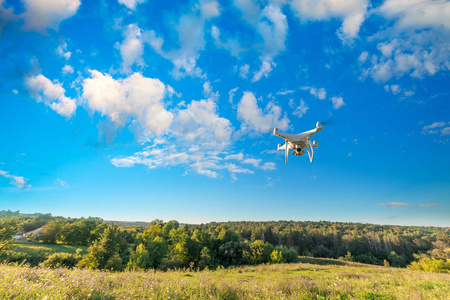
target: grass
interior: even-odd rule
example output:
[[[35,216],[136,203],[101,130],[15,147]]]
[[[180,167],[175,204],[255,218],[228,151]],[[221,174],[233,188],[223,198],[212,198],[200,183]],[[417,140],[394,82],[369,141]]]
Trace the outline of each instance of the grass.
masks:
[[[343,262],[343,265],[332,264],[320,265],[307,263],[251,266],[211,271],[207,270],[196,272],[187,270],[166,272],[154,271],[106,272],[75,269],[57,269],[33,268],[25,266],[0,265],[0,299],[7,299],[447,299],[450,294],[450,274],[436,274],[410,270],[358,264]]]
[[[81,255],[86,254],[88,246],[74,245],[50,244],[35,243],[27,242],[19,241],[21,242],[15,242],[10,249],[16,252],[28,253],[33,254],[31,253],[41,252],[45,253],[49,255],[58,252],[64,252],[68,253],[73,254],[75,253],[77,249],[82,249]]]

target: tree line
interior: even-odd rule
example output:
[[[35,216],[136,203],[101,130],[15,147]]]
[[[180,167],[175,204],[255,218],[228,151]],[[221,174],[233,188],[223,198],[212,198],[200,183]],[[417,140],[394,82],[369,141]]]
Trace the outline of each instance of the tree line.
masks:
[[[211,268],[270,263],[297,262],[299,255],[326,258],[338,258],[357,262],[390,266],[435,270],[450,270],[450,228],[410,226],[402,226],[333,222],[300,222],[288,221],[266,222],[232,222],[182,226],[176,221],[164,222],[160,220],[152,220],[149,227],[135,226],[121,226],[106,223],[98,218],[86,218],[74,219],[59,217],[54,217],[49,214],[39,214],[35,216],[8,216],[2,219],[1,226],[6,228],[15,222],[15,231],[22,229],[43,226],[43,230],[35,237],[44,243],[55,243],[73,245],[89,245],[87,255],[55,253],[47,265],[55,264],[100,269],[122,270],[127,269],[138,269]],[[2,244],[0,249],[6,249],[10,243]]]

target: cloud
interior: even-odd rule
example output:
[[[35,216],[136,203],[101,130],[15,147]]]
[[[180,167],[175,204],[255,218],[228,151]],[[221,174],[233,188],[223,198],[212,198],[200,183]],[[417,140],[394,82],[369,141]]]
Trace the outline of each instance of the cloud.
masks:
[[[242,163],[247,164],[253,165],[255,168],[258,167],[261,162],[261,159],[257,159],[250,158],[243,160]]]
[[[167,142],[160,144],[155,143],[147,147],[142,151],[136,153],[130,156],[113,158],[110,162],[117,167],[131,167],[135,165],[143,165],[150,169],[174,166],[184,166],[186,169],[186,174],[192,172],[206,177],[215,178],[221,177],[223,172],[228,172],[231,176],[237,180],[236,174],[255,174],[253,170],[241,166],[236,163],[230,163],[229,160],[235,160],[242,164],[243,153],[227,155],[223,158],[224,153],[213,153],[199,147],[194,147],[188,148],[184,145],[173,143]],[[267,170],[271,170],[275,169],[275,163],[266,163],[259,169]],[[246,163],[254,166],[258,160],[254,160],[249,158]]]
[[[422,203],[418,205],[421,207],[430,207],[439,206],[442,204],[438,203]]]
[[[191,12],[181,15],[175,26],[175,29],[178,35],[178,43],[181,48],[166,52],[161,49],[164,41],[161,37],[157,37],[155,32],[151,31],[145,34],[145,39],[154,50],[160,55],[169,60],[174,64],[174,68],[171,74],[176,78],[180,78],[186,76],[199,77],[203,77],[202,70],[197,65],[197,60],[199,57],[199,52],[205,49],[204,27],[206,22],[211,19],[220,15],[220,11],[218,2],[214,0],[204,0],[193,6]]]
[[[60,83],[56,82],[54,83],[50,80],[41,74],[36,76],[32,76],[25,79],[25,82],[30,92],[31,96],[35,98],[38,102],[42,102],[56,112],[61,115],[70,118],[75,112],[76,108],[76,104],[75,100],[65,96],[65,90]]]
[[[309,108],[308,107],[303,100],[300,100],[300,103],[296,108],[292,114],[300,118],[304,115]]]
[[[263,164],[260,168],[263,170],[272,171],[272,170],[276,170],[275,163],[271,162],[267,162]]]
[[[248,64],[244,64],[244,65],[240,67],[239,72],[239,76],[244,79],[248,78],[247,77],[247,75],[249,71],[250,66]]]
[[[310,94],[314,96],[318,99],[320,100],[324,100],[326,97],[326,92],[325,88],[319,88],[311,87],[310,90]]]
[[[136,24],[131,24],[126,27],[123,34],[125,38],[123,42],[119,47],[122,59],[122,67],[124,72],[128,74],[131,73],[131,68],[134,63],[143,67],[144,63],[142,57],[144,49],[141,30]]]
[[[173,135],[177,137],[181,143],[187,143],[190,145],[196,145],[202,148],[220,150],[224,149],[231,144],[231,136],[233,129],[229,120],[221,117],[217,114],[217,104],[211,99],[206,100],[192,101],[185,110],[180,110],[176,113],[172,130]]]
[[[368,67],[363,70],[363,77],[370,76],[377,82],[385,82],[394,77],[400,78],[406,74],[414,78],[422,78],[425,76],[432,76],[441,70],[450,70],[450,46],[450,31],[440,28],[432,31],[425,31],[400,38],[396,38],[390,41],[382,42],[377,45],[380,54],[373,54]]]
[[[391,208],[402,207],[409,207],[410,205],[409,203],[403,202],[387,202],[385,203],[377,203],[377,205],[382,206],[386,206]]]
[[[74,72],[73,67],[69,65],[65,65],[62,70],[63,73],[66,74],[70,74]]]
[[[280,129],[287,129],[289,126],[289,120],[286,115],[282,116],[281,107],[270,101],[267,105],[264,111],[258,107],[256,98],[252,92],[244,92],[243,96],[238,104],[237,109],[238,119],[243,122],[241,128],[251,130],[260,133],[270,132],[274,127],[278,127]]]
[[[233,103],[233,99],[235,95],[235,93],[238,89],[238,87],[237,87],[233,89],[228,92],[229,96],[229,101],[232,105]]]
[[[232,3],[242,12],[244,20],[256,30],[263,40],[263,45],[256,45],[259,48],[261,64],[259,71],[254,72],[252,82],[259,81],[263,76],[267,78],[269,74],[276,65],[273,61],[273,58],[281,52],[285,50],[285,46],[288,29],[288,24],[285,16],[282,12],[280,6],[275,2],[270,3],[262,9],[252,0],[236,0]]]
[[[333,18],[338,18],[343,19],[342,26],[338,31],[339,37],[344,40],[356,38],[367,13],[368,1],[366,0],[314,0],[316,1],[308,0],[294,0],[290,3],[292,9],[297,15],[301,21],[311,20],[312,21],[316,21],[329,20]]]
[[[375,36],[374,41],[384,37],[388,40],[377,43],[378,52],[371,55],[371,59],[364,63],[369,65],[363,69],[362,77],[371,76],[376,82],[385,82],[394,77],[399,78],[406,75],[420,79],[426,76],[432,76],[441,71],[450,70],[450,3],[445,1],[419,0],[408,1],[404,0],[387,0],[379,8],[374,11],[393,23],[392,27],[388,27]]]
[[[56,183],[62,187],[66,187],[68,186],[67,181],[62,180],[60,179],[56,179]]]
[[[282,90],[284,91],[280,91],[275,94],[279,95],[286,95],[291,94],[295,92],[294,90]]]
[[[337,110],[338,109],[344,105],[345,105],[344,100],[343,102],[343,97],[332,97],[331,100],[333,104],[333,108]]]
[[[46,33],[47,28],[58,30],[59,25],[62,21],[75,15],[81,3],[80,0],[58,0],[54,1],[44,0],[23,0],[25,12],[21,16],[24,21],[23,30],[29,31],[31,30]]]
[[[442,121],[438,122],[435,122],[429,125],[424,126],[422,132],[422,134],[436,134],[439,132],[438,128],[441,128],[447,125],[447,123]]]
[[[9,174],[9,172],[1,170],[0,171],[0,176],[2,176],[9,179],[13,179],[11,183],[15,185],[21,189],[27,188],[31,187],[31,185],[26,183],[26,179],[24,177],[20,176],[13,175]]]
[[[396,20],[396,26],[403,28],[426,28],[444,26],[450,29],[450,2],[445,1],[425,0],[386,0],[381,7],[378,8],[379,13],[383,15],[386,18]]]
[[[71,56],[71,52],[69,51],[67,51],[67,43],[63,42],[57,47],[56,52],[58,55],[59,56],[65,58],[67,60],[69,60]]]
[[[254,75],[251,81],[254,82],[259,81],[263,76],[267,78],[272,70],[272,68],[276,66],[276,64],[270,59],[272,58],[266,58],[262,63],[260,69],[254,73]]]
[[[135,73],[126,78],[115,80],[108,74],[103,74],[96,70],[90,70],[91,78],[88,78],[83,81],[83,98],[87,100],[88,107],[94,111],[97,111],[106,116],[114,123],[118,126],[122,127],[132,120],[136,120],[148,135],[161,135],[168,130],[172,122],[173,114],[165,109],[163,99],[168,93],[168,88],[160,80],[145,77],[138,73]]]
[[[237,154],[228,155],[223,158],[226,160],[243,160],[243,154],[242,152]]]
[[[139,4],[145,3],[148,0],[118,0],[119,3],[125,5],[128,9],[132,10],[136,10],[136,6]]]

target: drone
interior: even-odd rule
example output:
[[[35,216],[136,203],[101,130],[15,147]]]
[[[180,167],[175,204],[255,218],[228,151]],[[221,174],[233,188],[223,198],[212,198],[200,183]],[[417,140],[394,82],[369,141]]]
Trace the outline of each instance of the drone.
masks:
[[[280,151],[285,150],[285,159],[287,165],[288,159],[289,149],[293,149],[292,154],[296,156],[300,156],[305,154],[305,150],[302,148],[306,148],[311,164],[313,161],[314,155],[314,151],[313,149],[318,147],[317,141],[315,139],[312,143],[310,137],[323,129],[321,122],[316,122],[316,128],[302,133],[296,134],[292,134],[280,133],[276,127],[274,129],[273,134],[280,137],[285,139],[285,143],[282,147],[279,143],[277,150]]]

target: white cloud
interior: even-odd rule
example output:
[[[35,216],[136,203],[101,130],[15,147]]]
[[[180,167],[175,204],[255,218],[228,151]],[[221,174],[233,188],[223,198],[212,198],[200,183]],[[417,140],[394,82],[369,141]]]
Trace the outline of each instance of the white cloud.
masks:
[[[269,132],[275,127],[282,129],[287,129],[289,126],[289,120],[286,115],[282,116],[281,107],[280,107],[272,102],[268,103],[264,111],[258,107],[257,100],[252,92],[244,92],[244,94],[237,106],[238,119],[240,119],[245,124],[242,124],[243,129],[248,129],[257,132],[261,133],[265,132]]]
[[[280,91],[275,94],[279,95],[286,95],[291,94],[295,92],[294,90],[282,90],[284,91]]]
[[[135,73],[124,79],[115,80],[108,74],[103,74],[96,70],[90,70],[91,78],[88,78],[83,81],[83,98],[85,98],[90,109],[97,111],[106,116],[118,126],[123,126],[132,120],[136,120],[148,135],[160,135],[166,132],[169,128],[172,122],[173,114],[165,109],[163,99],[168,92],[166,86],[158,79],[147,78],[138,73]]]
[[[118,2],[124,5],[129,9],[131,10],[135,10],[137,5],[145,2],[148,0],[118,0]]]
[[[276,66],[276,64],[269,58],[267,58],[263,60],[261,65],[260,70],[255,72],[253,78],[252,77],[252,82],[255,82],[260,80],[263,76],[267,78],[272,70],[272,68]]]
[[[18,93],[18,91],[14,89],[13,88],[12,92],[17,95]]]
[[[393,21],[393,26],[389,27],[374,38],[385,38],[389,40],[380,42],[376,45],[379,53],[373,54],[368,66],[363,69],[362,77],[371,76],[375,81],[384,82],[394,77],[398,78],[407,75],[418,79],[428,76],[432,76],[441,71],[450,70],[450,3],[446,1],[420,0],[387,0],[375,11],[387,19]]]
[[[326,90],[325,88],[305,87],[301,89],[308,89],[310,90],[310,94],[316,97],[316,98],[320,100],[324,100],[326,97]]]
[[[244,79],[246,79],[249,71],[250,66],[248,64],[244,64],[244,65],[240,67],[239,72],[239,76]]]
[[[242,152],[237,154],[226,155],[224,158],[224,160],[243,160],[243,154]]]
[[[232,3],[242,12],[244,20],[253,27],[262,38],[264,43],[259,48],[261,64],[260,70],[255,72],[252,81],[255,82],[261,79],[263,75],[267,78],[269,74],[276,65],[273,61],[273,58],[281,52],[285,50],[285,45],[288,29],[288,24],[285,16],[281,10],[280,3],[273,2],[262,8],[252,0],[236,0]]]
[[[243,159],[242,163],[247,164],[253,165],[255,168],[259,167],[260,162],[261,164],[261,159],[258,159],[248,158],[244,160]]]
[[[217,114],[217,104],[211,99],[206,100],[193,101],[183,110],[179,110],[175,117],[172,132],[182,143],[194,144],[204,149],[209,149],[222,150],[231,144],[231,136],[233,129],[229,120],[221,117]]]
[[[296,116],[300,118],[304,115],[309,108],[308,107],[303,100],[300,100],[300,103],[296,108],[293,113]]]
[[[402,207],[409,207],[410,205],[409,203],[403,202],[387,202],[385,203],[379,203],[376,205],[382,206],[386,206],[391,208]]]
[[[62,70],[63,73],[66,74],[70,74],[74,72],[73,67],[69,65],[65,65]]]
[[[267,162],[263,164],[260,168],[264,170],[271,171],[276,169],[275,164],[276,163],[271,162]]]
[[[163,38],[157,37],[154,31],[146,32],[145,39],[158,54],[171,61],[174,65],[174,69],[172,73],[175,78],[183,77],[187,75],[195,77],[203,77],[202,70],[197,65],[197,60],[199,57],[199,52],[205,48],[204,29],[206,21],[211,19],[220,15],[219,5],[216,0],[204,0],[192,6],[192,12],[181,15],[175,28],[178,34],[178,43],[181,47],[167,52],[162,50]]]
[[[135,64],[142,66],[145,64],[142,59],[142,55],[144,50],[141,30],[136,24],[131,24],[126,27],[123,34],[125,38],[123,42],[119,47],[122,59],[122,68],[125,73],[131,73],[131,67]]]
[[[24,21],[23,30],[32,30],[45,33],[47,28],[58,30],[59,25],[62,21],[75,15],[81,3],[80,0],[23,0],[24,7],[25,11],[22,15]]]
[[[235,93],[238,89],[238,87],[237,87],[233,89],[228,92],[229,96],[229,101],[232,105],[233,103],[233,99],[235,95]]]
[[[448,127],[446,127],[441,130],[441,135],[450,135],[450,126]]]
[[[445,127],[447,124],[446,122],[442,121],[438,122],[435,122],[429,125],[424,126],[422,132],[422,134],[436,134],[439,132],[439,128]],[[442,135],[447,135],[448,127],[441,130]]]
[[[358,62],[361,64],[366,62],[368,58],[368,53],[369,52],[365,51],[363,52],[362,52],[358,58]]]
[[[313,1],[309,0],[293,0],[291,3],[291,7],[300,19],[301,21],[308,20],[316,21],[327,20],[334,18],[339,18],[343,20],[342,27],[339,29],[338,34],[343,40],[356,38],[367,13],[368,0],[317,0]]]
[[[41,74],[36,76],[28,77],[25,81],[30,93],[38,102],[42,102],[56,112],[61,115],[70,118],[75,112],[76,108],[76,104],[75,100],[65,96],[65,90],[60,83],[56,82],[54,83]]]
[[[438,27],[442,25],[450,29],[450,2],[446,1],[426,0],[386,0],[378,10],[384,17],[397,20],[396,26],[404,28],[421,28]]]
[[[9,174],[9,172],[1,170],[0,171],[0,176],[2,176],[4,177],[12,180],[12,184],[13,184],[22,189],[31,187],[31,185],[26,183],[26,179],[24,177],[20,176],[13,175]]]
[[[71,52],[69,51],[67,51],[67,43],[63,42],[57,47],[56,52],[58,55],[59,56],[65,58],[67,60],[69,60],[71,56]]]
[[[344,100],[343,102],[343,97],[332,97],[331,100],[333,104],[333,108],[336,109],[338,109],[344,105],[345,105]]]

